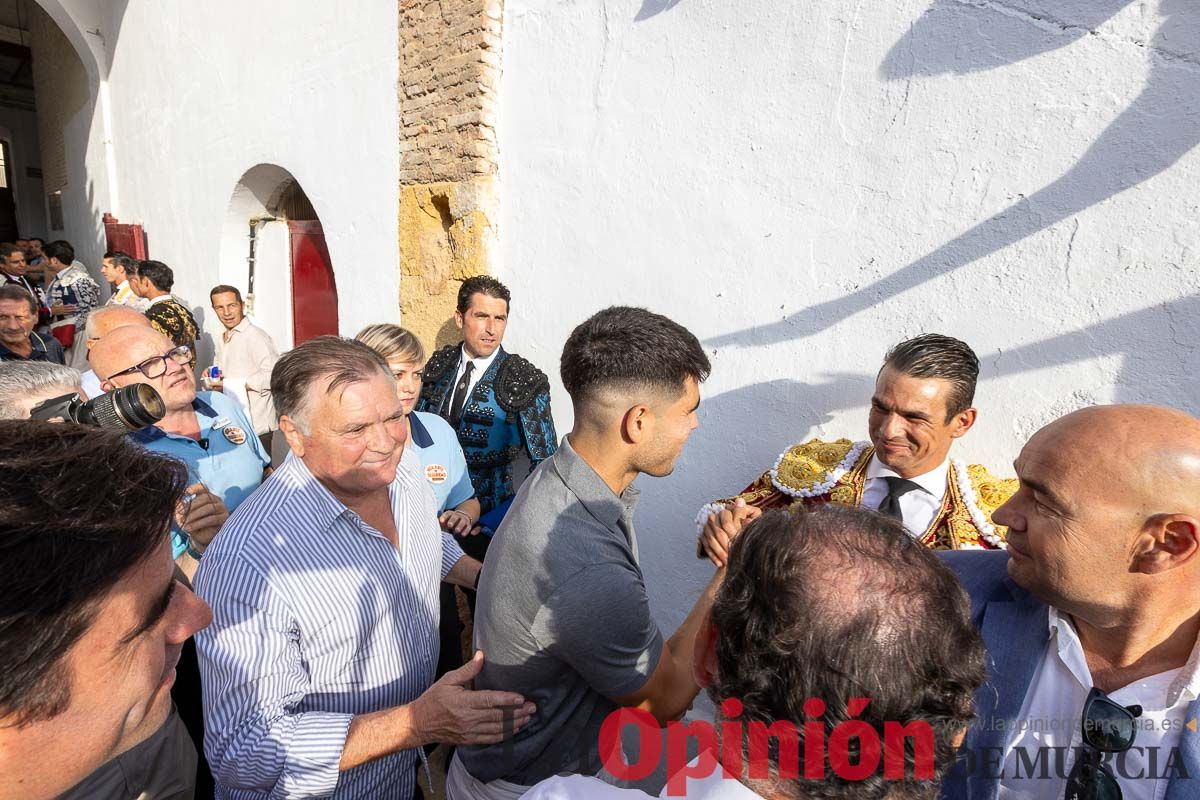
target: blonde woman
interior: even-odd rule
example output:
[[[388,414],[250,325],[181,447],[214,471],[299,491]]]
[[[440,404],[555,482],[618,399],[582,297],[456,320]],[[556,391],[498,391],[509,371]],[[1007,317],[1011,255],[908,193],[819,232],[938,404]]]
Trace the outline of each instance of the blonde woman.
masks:
[[[416,335],[394,324],[376,324],[363,329],[355,338],[378,352],[387,362],[396,379],[398,395],[407,416],[408,434],[406,446],[414,449],[424,468],[425,474],[438,502],[441,526],[445,530],[460,537],[476,533],[480,510],[467,468],[464,454],[454,431],[447,422],[435,414],[414,411],[422,386],[422,372],[426,359],[424,350]]]
[[[408,330],[392,324],[376,324],[363,329],[355,338],[378,352],[387,362],[396,380],[398,395],[405,413],[408,429],[405,448],[413,448],[421,461],[427,479],[436,499],[442,529],[458,537],[479,534],[480,504],[475,495],[463,452],[455,432],[445,420],[435,414],[414,411],[422,386],[422,373],[426,360],[424,349],[417,337]],[[461,641],[463,626],[454,586],[444,583],[440,586],[439,658],[435,675],[439,677],[461,666],[465,661]]]

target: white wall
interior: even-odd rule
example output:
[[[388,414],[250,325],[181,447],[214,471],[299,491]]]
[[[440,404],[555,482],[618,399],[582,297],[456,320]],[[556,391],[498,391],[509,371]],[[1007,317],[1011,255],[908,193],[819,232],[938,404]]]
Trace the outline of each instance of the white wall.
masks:
[[[1200,411],[1200,149],[1200,6],[1190,0],[832,0],[817,4],[772,0],[508,0],[506,10],[501,122],[502,276],[515,294],[508,344],[553,374],[555,420],[568,430],[571,410],[555,374],[561,345],[574,324],[609,303],[643,305],[677,319],[698,334],[712,357],[715,372],[704,388],[702,424],[670,479],[642,479],[638,524],[644,566],[661,625],[670,631],[680,622],[712,567],[693,561],[693,515],[702,501],[739,490],[789,444],[811,436],[865,438],[866,405],[875,372],[888,345],[919,332],[939,331],[966,339],[981,356],[980,421],[958,452],[1004,474],[1029,432],[1068,409],[1093,402],[1148,400]]]
[[[49,241],[41,178],[30,178],[26,172],[30,168],[39,169],[41,163],[37,129],[36,112],[0,106],[0,125],[11,144],[11,170],[18,225],[21,236],[36,236]]]
[[[72,220],[76,236],[97,235],[96,220],[110,210],[122,221],[145,224],[151,257],[171,265],[177,277],[176,292],[188,299],[202,325],[211,317],[207,291],[220,280],[226,212],[240,178],[261,163],[280,165],[300,182],[321,218],[338,283],[341,330],[352,334],[368,322],[398,320],[398,285],[397,8],[394,2],[361,4],[349,15],[339,4],[219,0],[198,4],[159,3],[154,0],[104,0],[100,22],[99,110],[88,115],[82,136],[67,141],[85,160],[86,179],[71,185],[86,193],[89,219]],[[70,13],[97,15],[95,0],[40,0],[62,25],[61,5]],[[259,282],[257,295],[287,291]],[[241,229],[239,247],[245,244],[246,228]],[[349,278],[368,270],[369,278]]]

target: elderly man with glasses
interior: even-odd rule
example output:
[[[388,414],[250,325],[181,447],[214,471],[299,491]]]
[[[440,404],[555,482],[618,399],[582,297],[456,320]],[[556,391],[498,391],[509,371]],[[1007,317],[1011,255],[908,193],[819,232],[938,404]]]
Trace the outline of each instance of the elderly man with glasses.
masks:
[[[189,581],[195,575],[204,552],[229,514],[258,488],[269,469],[269,459],[243,410],[220,393],[197,393],[189,346],[176,344],[155,329],[137,325],[117,327],[93,343],[89,358],[104,391],[143,382],[155,388],[164,400],[166,415],[157,424],[130,435],[145,447],[174,457],[187,465],[190,485],[171,531],[173,557]],[[198,749],[202,748],[203,736],[201,687],[194,643],[189,639],[182,652],[173,697]],[[206,760],[201,758],[197,781],[197,796],[212,796],[212,781]]]
[[[192,355],[188,346],[178,346],[158,331],[140,325],[117,328],[94,344],[89,357],[105,391],[137,383],[152,385],[163,398],[167,412],[161,422],[130,435],[147,447],[175,457],[188,465],[194,495],[193,507],[210,493],[231,512],[258,487],[269,470],[269,460],[242,409],[219,393],[197,393],[194,375],[188,365]],[[205,547],[216,531],[207,531],[207,540],[189,526],[187,531],[173,530],[173,552],[184,573],[192,576]]]

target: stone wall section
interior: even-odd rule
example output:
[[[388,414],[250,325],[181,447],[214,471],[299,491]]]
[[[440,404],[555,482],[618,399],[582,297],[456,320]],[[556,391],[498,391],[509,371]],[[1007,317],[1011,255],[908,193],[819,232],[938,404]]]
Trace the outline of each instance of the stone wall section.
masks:
[[[500,75],[502,0],[399,0],[400,79],[400,205],[401,321],[418,335],[429,350],[456,339],[453,312],[458,288],[467,277],[488,272],[495,249],[498,157],[495,119]]]

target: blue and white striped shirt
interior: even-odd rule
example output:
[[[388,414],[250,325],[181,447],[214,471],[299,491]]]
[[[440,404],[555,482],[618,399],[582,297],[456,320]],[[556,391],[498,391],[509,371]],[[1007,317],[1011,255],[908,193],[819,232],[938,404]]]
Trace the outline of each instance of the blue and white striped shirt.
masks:
[[[389,490],[398,533],[398,547],[336,499],[294,454],[231,516],[205,553],[196,576],[195,591],[213,608],[213,624],[196,636],[204,691],[205,751],[217,784],[217,797],[235,800],[314,797],[357,798],[412,798],[417,749],[406,750],[340,773],[338,768],[352,716],[411,703],[432,684],[438,655],[439,582],[464,554],[452,538],[439,530],[435,501],[415,454],[406,450]]]

